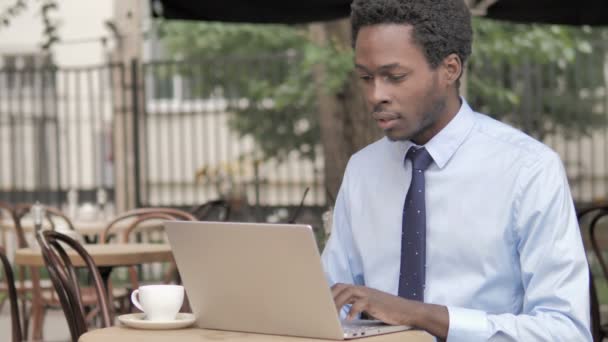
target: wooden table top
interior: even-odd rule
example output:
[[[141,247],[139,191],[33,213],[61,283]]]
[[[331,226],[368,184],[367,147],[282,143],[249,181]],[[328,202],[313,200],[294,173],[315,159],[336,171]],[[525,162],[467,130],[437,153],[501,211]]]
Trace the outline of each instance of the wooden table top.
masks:
[[[79,342],[103,342],[110,341],[114,342],[131,341],[161,342],[168,341],[192,342],[221,341],[252,342],[312,342],[329,341],[324,339],[319,339],[295,337],[236,332],[202,329],[194,328],[174,330],[147,330],[133,329],[122,326],[117,326],[106,328],[93,330],[86,333],[80,337]],[[367,337],[353,341],[370,342],[429,342],[434,341],[434,337],[423,331],[414,330]]]
[[[126,244],[92,244],[84,246],[94,260],[97,266],[126,266],[146,263],[170,261],[174,259],[169,244],[131,243]],[[40,249],[32,248],[21,248],[16,251],[14,262],[19,265],[28,266],[45,266],[43,258]],[[75,266],[84,266],[83,260],[72,250],[68,250],[68,254]]]

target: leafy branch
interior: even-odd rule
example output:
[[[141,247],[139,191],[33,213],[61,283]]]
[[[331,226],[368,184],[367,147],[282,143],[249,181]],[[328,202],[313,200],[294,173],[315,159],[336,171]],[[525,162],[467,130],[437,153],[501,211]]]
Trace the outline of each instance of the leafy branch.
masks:
[[[57,32],[58,22],[52,17],[52,13],[59,10],[58,0],[41,0],[40,10],[43,26],[43,41],[40,47],[45,51],[49,51],[54,43],[58,42],[60,39]],[[16,0],[14,4],[7,6],[0,14],[0,27],[9,27],[15,18],[16,18],[28,9],[28,1],[24,0]]]

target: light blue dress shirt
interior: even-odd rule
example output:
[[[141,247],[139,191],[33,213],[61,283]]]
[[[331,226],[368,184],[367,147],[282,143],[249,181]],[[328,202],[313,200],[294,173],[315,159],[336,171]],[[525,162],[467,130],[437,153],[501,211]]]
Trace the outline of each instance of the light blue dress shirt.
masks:
[[[559,156],[544,145],[517,130],[472,110],[464,100],[461,109],[448,125],[425,145],[434,161],[425,173],[427,218],[425,302],[447,306],[449,314],[448,342],[467,341],[591,341],[588,268],[567,179]],[[405,153],[413,143],[408,141],[393,142],[384,137],[353,155],[349,161],[335,207],[331,236],[321,257],[330,285],[339,282],[366,286],[397,295],[399,280],[403,205],[411,178],[411,162],[404,162]]]

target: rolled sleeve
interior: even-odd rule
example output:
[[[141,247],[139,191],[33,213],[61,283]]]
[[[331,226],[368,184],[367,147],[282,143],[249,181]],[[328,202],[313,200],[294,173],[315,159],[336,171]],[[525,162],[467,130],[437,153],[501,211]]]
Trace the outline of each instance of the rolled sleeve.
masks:
[[[449,329],[448,331],[447,342],[459,342],[464,341],[469,342],[484,341],[488,340],[488,324],[486,312],[482,311],[456,307],[447,307],[449,315]]]

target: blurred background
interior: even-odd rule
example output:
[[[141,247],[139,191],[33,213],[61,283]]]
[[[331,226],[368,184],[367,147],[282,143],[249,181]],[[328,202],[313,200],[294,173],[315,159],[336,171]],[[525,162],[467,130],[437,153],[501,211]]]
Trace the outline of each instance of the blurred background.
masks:
[[[152,17],[150,6],[162,6],[161,2],[89,0],[0,1],[0,200],[11,202],[40,202],[68,208],[76,214],[85,202],[109,212],[144,206],[186,207],[225,197],[246,209],[247,219],[266,220],[279,208],[297,207],[307,186],[310,190],[304,205],[317,213],[333,203],[348,156],[381,135],[369,118],[353,78],[348,20],[285,25],[273,24],[244,24],[171,20]],[[462,90],[473,108],[507,122],[548,144],[562,156],[577,205],[604,200],[607,193],[608,87],[607,29],[599,27],[522,24],[486,19],[481,14],[474,19],[475,36],[474,51]]]
[[[133,208],[170,207],[188,210],[219,199],[230,205],[231,220],[279,222],[295,221],[311,224],[319,234],[321,248],[328,229],[331,211],[348,157],[382,135],[366,110],[354,74],[347,0],[333,0],[277,5],[277,1],[226,0],[221,3],[159,0],[0,0],[0,201],[11,203],[41,203],[58,208],[74,220],[106,220]],[[608,201],[608,12],[603,1],[564,2],[504,0],[467,0],[474,16],[474,50],[460,89],[473,108],[518,128],[552,147],[563,159],[577,209]],[[608,286],[601,280],[597,281],[601,303],[608,303]],[[601,272],[590,253],[594,272]]]

